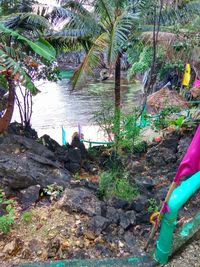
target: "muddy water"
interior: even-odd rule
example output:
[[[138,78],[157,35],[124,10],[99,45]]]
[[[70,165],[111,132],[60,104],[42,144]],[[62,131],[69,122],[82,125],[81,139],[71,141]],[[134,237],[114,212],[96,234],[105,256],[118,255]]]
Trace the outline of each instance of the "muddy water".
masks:
[[[63,126],[66,132],[67,141],[70,142],[73,132],[77,131],[77,125],[80,124],[86,140],[87,139],[98,141],[107,139],[99,129],[91,120],[94,112],[100,108],[103,100],[112,100],[114,96],[113,93],[114,85],[113,81],[100,82],[87,84],[82,90],[70,92],[69,81],[65,79],[56,83],[54,82],[40,82],[37,86],[41,92],[33,98],[33,106],[32,125],[38,132],[39,136],[40,136],[46,133],[60,143],[61,143],[61,127]],[[128,83],[125,79],[122,82],[122,104],[123,108],[130,109],[136,105],[138,105],[139,97],[142,87],[140,83]],[[17,106],[14,113],[14,120],[19,121],[19,116]]]

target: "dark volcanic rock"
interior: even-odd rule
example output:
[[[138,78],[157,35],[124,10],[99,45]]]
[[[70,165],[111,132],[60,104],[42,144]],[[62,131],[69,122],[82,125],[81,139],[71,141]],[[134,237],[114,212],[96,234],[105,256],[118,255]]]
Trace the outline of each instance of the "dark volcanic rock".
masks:
[[[135,180],[135,182],[139,189],[139,191],[143,192],[143,188],[146,192],[146,190],[150,191],[154,188],[155,184],[154,180],[146,177],[136,177]]]
[[[111,222],[107,219],[99,215],[95,216],[90,220],[88,227],[89,225],[89,229],[99,235],[102,231],[106,229],[110,223]]]
[[[60,185],[67,186],[71,178],[70,174],[65,170],[63,170],[55,166],[55,163],[49,160],[45,163],[45,158],[40,157],[39,161],[30,157],[25,153],[17,156],[0,152],[0,159],[1,157],[0,166],[0,171],[3,176],[2,182],[4,186],[7,186],[12,189],[23,189],[35,185],[39,184],[41,187],[45,187],[50,184],[56,183]],[[43,158],[44,162],[40,162]]]
[[[128,201],[121,199],[117,197],[112,197],[108,202],[108,204],[116,209],[124,209],[128,207],[129,203]]]
[[[136,239],[132,232],[128,231],[124,234],[124,237],[125,243],[128,248],[130,252],[134,252],[135,251]]]
[[[37,132],[29,126],[22,126],[22,124],[15,122],[14,122],[10,124],[8,128],[8,132],[9,134],[22,135],[28,138],[35,139],[39,138],[38,137]]]
[[[133,211],[126,211],[128,212],[123,213],[125,212],[121,212],[120,215],[120,226],[125,230],[136,223],[136,219],[135,212]]]
[[[51,139],[51,137],[47,135],[45,135],[40,138],[40,139],[44,146],[45,146],[54,153],[59,162],[61,162],[67,170],[68,170],[73,173],[80,171],[82,162],[82,159],[85,158],[85,153],[83,157],[82,152],[83,149],[81,145],[85,146],[79,141],[80,145],[78,146],[80,147],[72,146],[68,144],[64,146],[60,146],[55,140]]]
[[[192,140],[193,139],[189,137],[185,137],[185,138],[180,139],[178,146],[178,150],[177,154],[178,158],[178,163],[179,165],[182,160],[187,151],[188,148]]]
[[[140,163],[142,162],[136,161],[131,161],[127,166],[128,170],[130,170],[130,172],[132,175],[136,175],[141,173],[145,171],[145,167],[144,164]]]
[[[175,133],[170,133],[172,134],[168,134],[164,140],[159,144],[159,147],[163,147],[168,149],[172,151],[174,152],[172,153],[176,153],[177,152],[177,148],[179,140],[179,135]]]
[[[40,144],[34,140],[23,136],[13,135],[9,135],[5,137],[4,136],[3,141],[0,147],[0,150],[5,152],[12,153],[16,153],[16,146],[19,150],[19,152],[24,152],[28,151],[32,153],[43,157],[51,160],[55,161],[55,154],[49,150],[44,146]]]
[[[108,219],[113,223],[118,224],[119,222],[120,213],[113,207],[108,206],[107,209],[106,215],[107,219]]]
[[[40,185],[34,185],[36,186],[31,186],[28,188],[20,191],[20,201],[22,205],[23,209],[27,209],[29,207],[39,199]]]
[[[66,188],[61,199],[59,200],[58,204],[60,208],[65,208],[68,210],[73,211],[80,212],[90,215],[88,216],[101,215],[101,206],[102,202],[89,190],[84,188],[76,188],[70,189]]]
[[[156,198],[159,200],[164,201],[166,196],[168,192],[168,187],[162,187],[162,188],[156,191]]]
[[[60,149],[61,146],[53,139],[48,135],[44,134],[46,135],[44,135],[41,137],[39,139],[43,145],[53,152],[55,152]]]
[[[132,209],[136,211],[137,213],[143,211],[143,210],[147,210],[149,202],[148,201],[147,197],[144,195],[142,195],[140,196],[129,205],[129,209]]]
[[[150,225],[150,216],[151,214],[146,210],[147,211],[143,210],[145,211],[136,214],[136,224],[145,224],[149,223]]]
[[[87,151],[84,144],[82,143],[84,142],[81,142],[78,135],[75,135],[73,138],[72,143],[71,141],[71,145],[73,148],[77,148],[79,149],[81,154],[81,158],[84,159],[87,157]]]
[[[155,146],[157,147],[153,147],[147,152],[146,157],[147,163],[151,166],[153,165],[159,168],[166,165],[170,163],[173,163],[177,161],[177,158],[175,153],[171,149],[163,147]]]
[[[14,190],[23,189],[35,185],[40,185],[41,187],[45,187],[50,184],[56,183],[60,185],[67,186],[71,178],[69,172],[60,168],[59,164],[55,160],[55,156],[53,152],[52,152],[42,145],[37,143],[36,141],[25,137],[14,135],[9,135],[1,139],[0,146],[0,172],[2,176],[2,181],[3,186]]]

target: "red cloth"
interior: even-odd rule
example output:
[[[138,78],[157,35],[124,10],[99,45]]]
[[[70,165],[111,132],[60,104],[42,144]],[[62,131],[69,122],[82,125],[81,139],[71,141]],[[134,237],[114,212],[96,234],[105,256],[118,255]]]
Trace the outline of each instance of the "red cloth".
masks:
[[[186,176],[190,176],[200,170],[200,126],[198,126],[198,128],[190,145],[181,163],[178,168],[174,181],[175,182],[178,184],[180,183],[181,178],[185,177]]]

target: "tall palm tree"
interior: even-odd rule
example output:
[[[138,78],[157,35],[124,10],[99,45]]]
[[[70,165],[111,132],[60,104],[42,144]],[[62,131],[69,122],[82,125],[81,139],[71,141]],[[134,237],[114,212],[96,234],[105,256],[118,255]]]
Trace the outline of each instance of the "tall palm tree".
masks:
[[[134,23],[136,19],[136,14],[133,14],[133,10],[136,10],[137,1],[132,1],[132,8],[130,8],[129,0],[112,0],[108,1],[104,0],[96,0],[94,3],[93,10],[88,12],[80,2],[74,1],[62,1],[63,6],[59,9],[54,10],[55,17],[59,18],[59,11],[63,19],[64,18],[69,18],[62,30],[51,36],[51,40],[59,40],[59,43],[69,46],[79,43],[85,50],[86,54],[84,59],[72,78],[74,87],[84,80],[87,79],[88,75],[92,75],[94,68],[102,68],[101,54],[106,54],[106,58],[110,71],[114,70],[115,74],[115,84],[114,88],[115,96],[115,132],[116,138],[120,130],[120,110],[121,98],[120,94],[121,66],[121,59],[128,42],[130,34],[134,28]]]

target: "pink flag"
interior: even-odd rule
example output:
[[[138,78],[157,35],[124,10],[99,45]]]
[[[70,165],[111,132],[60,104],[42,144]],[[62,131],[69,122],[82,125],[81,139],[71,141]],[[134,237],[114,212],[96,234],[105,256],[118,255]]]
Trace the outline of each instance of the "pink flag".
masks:
[[[178,170],[174,179],[174,182],[178,184],[180,183],[180,179],[186,176],[189,176],[200,170],[200,126],[198,126],[198,128],[188,149],[181,163],[178,168]]]

